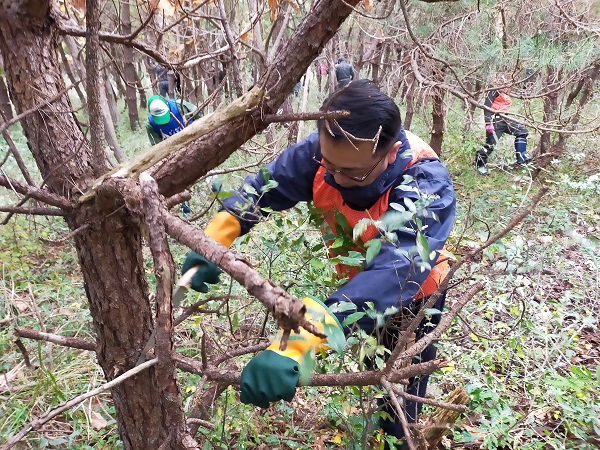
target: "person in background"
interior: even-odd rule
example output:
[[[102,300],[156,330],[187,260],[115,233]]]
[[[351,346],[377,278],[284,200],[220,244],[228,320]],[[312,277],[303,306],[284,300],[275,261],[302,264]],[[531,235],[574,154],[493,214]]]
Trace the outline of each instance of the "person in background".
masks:
[[[309,295],[302,300],[308,308],[307,319],[322,327],[327,323],[333,331],[342,328],[347,335],[354,326],[379,337],[379,342],[392,351],[402,330],[397,325],[416,311],[435,291],[447,274],[448,263],[441,253],[455,221],[456,202],[449,174],[432,149],[418,137],[403,129],[398,105],[370,80],[356,80],[330,94],[321,107],[322,112],[349,110],[349,116],[338,119],[319,119],[316,131],[299,143],[288,148],[273,162],[257,175],[246,178],[242,187],[223,200],[223,209],[212,218],[204,233],[228,248],[236,238],[247,233],[271,211],[280,211],[292,208],[299,202],[312,202],[324,219],[323,233],[334,237],[327,243],[332,255],[341,252],[333,243],[343,236],[352,242],[344,251],[366,252],[365,242],[382,237],[381,230],[371,225],[355,241],[351,231],[361,219],[383,220],[398,214],[399,205],[412,205],[425,197],[431,200],[419,217],[423,226],[420,232],[427,240],[429,251],[424,262],[415,255],[417,232],[415,223],[410,221],[393,233],[395,242],[384,240],[378,253],[360,268],[338,264],[336,268],[340,281],[339,288],[322,303]],[[300,334],[292,333],[286,350],[280,351],[277,337],[268,349],[255,356],[242,371],[240,401],[265,408],[272,402],[283,399],[289,401],[294,397],[301,369],[305,366],[306,357],[325,345],[333,347],[329,334],[326,342],[303,330]],[[219,283],[217,266],[195,252],[189,252],[182,267],[183,274],[196,265],[199,269],[192,281],[192,289],[207,293],[208,284]],[[389,397],[384,397],[379,405],[390,415],[378,424],[385,433],[400,439],[405,435]],[[397,312],[381,322],[367,314],[352,325],[341,327],[350,313],[368,311],[371,306],[381,315],[395,307]],[[433,329],[439,323],[445,300],[444,292],[434,307],[440,312],[423,321],[418,330],[417,339]],[[413,377],[405,392],[425,398],[428,376]],[[413,424],[421,410],[421,402],[407,401],[404,405],[408,420]],[[436,348],[432,343],[415,357],[415,361],[426,362],[435,358]],[[264,185],[277,182],[275,187],[265,190]]]
[[[346,61],[344,57],[340,57],[337,62],[335,66],[336,75],[336,79],[338,83],[338,87],[342,87],[346,85],[354,79],[355,73],[353,68],[351,64]]]
[[[154,145],[177,133],[201,116],[200,110],[193,104],[184,100],[166,99],[158,95],[149,98],[147,103],[149,115],[146,124],[146,130],[151,145]],[[191,213],[191,208],[187,201],[182,204],[182,212],[184,217]]]
[[[506,133],[515,136],[514,145],[517,164],[524,164],[531,161],[531,157],[527,154],[527,137],[529,133],[527,128],[522,124],[516,121],[501,116],[500,114],[505,114],[509,112],[511,106],[510,87],[500,87],[502,88],[489,90],[484,103],[485,106],[492,110],[484,109],[484,113],[486,136],[485,143],[482,148],[476,152],[475,162],[478,173],[482,175],[490,175],[486,166],[489,156],[493,151],[498,143],[501,136]]]
[[[322,59],[318,61],[316,69],[316,74],[318,85],[318,89],[320,93],[321,91],[322,79],[326,77],[328,75],[329,69],[328,63],[326,59]]]
[[[160,95],[168,99],[169,84],[168,77],[168,69],[154,60],[150,58],[148,60],[148,64],[154,72],[159,94]]]
[[[170,136],[175,134],[180,131],[196,119],[201,116],[199,109],[193,104],[184,100],[166,99],[161,96],[156,95],[149,98],[147,105],[149,114],[146,124],[146,130],[151,145],[155,145]]]

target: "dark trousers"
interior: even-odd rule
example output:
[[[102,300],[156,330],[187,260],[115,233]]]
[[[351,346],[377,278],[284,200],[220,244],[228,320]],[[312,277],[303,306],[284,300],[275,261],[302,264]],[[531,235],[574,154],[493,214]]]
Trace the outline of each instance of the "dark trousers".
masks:
[[[476,153],[476,163],[477,167],[487,164],[487,159],[494,149],[500,139],[505,133],[515,137],[514,145],[515,149],[516,157],[518,163],[522,162],[527,157],[525,156],[527,142],[528,130],[523,124],[515,121],[502,118],[499,116],[494,116],[493,121],[494,133],[486,133],[486,138],[484,146]]]
[[[411,310],[403,310],[403,318],[399,313],[383,331],[381,341],[388,349],[393,350],[398,341],[399,335],[403,327],[398,325],[412,314],[417,313],[422,302],[418,302]],[[387,412],[394,420],[388,420],[380,419],[379,426],[386,434],[392,435],[401,440],[404,436],[404,432],[400,421],[388,395],[378,401],[381,410]],[[405,391],[406,393],[425,398],[429,375],[421,375],[410,379]],[[416,331],[415,342],[435,329],[441,320],[441,314],[437,314],[423,320]],[[416,423],[418,416],[421,412],[422,407],[422,403],[411,401],[403,401],[403,399],[399,399],[399,404],[404,405],[404,409],[408,423]],[[418,363],[430,361],[436,358],[437,350],[434,343],[433,343],[413,358],[413,363]],[[442,312],[445,304],[446,293],[443,293],[435,304],[434,308]]]

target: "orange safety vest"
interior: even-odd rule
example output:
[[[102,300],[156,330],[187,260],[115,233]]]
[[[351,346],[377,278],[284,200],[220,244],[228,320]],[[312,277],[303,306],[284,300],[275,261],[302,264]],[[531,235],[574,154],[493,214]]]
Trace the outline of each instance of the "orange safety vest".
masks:
[[[350,227],[354,228],[361,219],[369,218],[375,221],[380,219],[389,208],[389,196],[393,187],[384,193],[370,209],[362,211],[351,209],[344,201],[339,191],[325,182],[324,177],[326,171],[325,167],[320,167],[313,181],[313,205],[322,212],[324,218],[332,233],[337,237],[335,211],[339,211],[346,219]],[[419,299],[433,294],[445,277],[449,269],[447,258],[440,254],[438,258],[438,262],[432,269],[415,298]],[[406,131],[412,151],[412,160],[405,166],[404,172],[421,159],[430,158],[438,159],[437,154],[424,142],[410,132]],[[348,267],[339,262],[335,268],[340,279],[346,276],[351,279],[360,272],[356,267]],[[359,245],[375,238],[380,233],[374,225],[369,225],[360,237]],[[331,257],[336,256],[330,247],[333,241],[326,242]],[[365,249],[357,246],[354,250],[365,254]]]
[[[495,112],[509,112],[511,105],[511,98],[506,94],[501,92],[492,103],[491,108]]]

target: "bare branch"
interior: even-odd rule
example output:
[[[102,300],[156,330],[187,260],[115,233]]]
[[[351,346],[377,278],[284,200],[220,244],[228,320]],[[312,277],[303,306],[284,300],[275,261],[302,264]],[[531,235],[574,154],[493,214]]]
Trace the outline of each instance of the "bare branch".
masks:
[[[54,216],[64,216],[65,214],[62,210],[53,208],[34,207],[30,208],[5,206],[0,205],[0,212],[7,212],[15,214],[35,215]]]
[[[91,351],[96,351],[96,344],[80,338],[63,336],[39,331],[31,329],[15,328],[14,332],[16,336],[29,339],[45,341],[72,348]]]
[[[25,185],[5,175],[0,175],[0,185],[12,190],[18,193],[29,196],[50,205],[55,206],[64,210],[68,210],[73,209],[76,205],[68,200],[67,198],[51,193],[49,191],[32,186]]]
[[[157,364],[158,360],[155,358],[129,370],[113,380],[104,384],[101,386],[86,393],[73,398],[69,400],[61,405],[52,408],[47,411],[37,419],[31,422],[15,435],[9,439],[7,443],[0,450],[10,450],[22,439],[30,432],[38,429],[50,420],[84,401],[101,393],[109,390],[141,372]]]

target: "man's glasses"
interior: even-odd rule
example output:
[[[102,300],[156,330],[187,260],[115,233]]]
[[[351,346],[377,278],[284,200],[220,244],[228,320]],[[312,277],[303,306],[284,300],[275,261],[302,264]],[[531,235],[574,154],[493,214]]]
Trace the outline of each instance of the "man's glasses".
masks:
[[[318,165],[322,167],[330,173],[335,174],[339,174],[344,176],[354,181],[358,182],[362,182],[366,180],[380,163],[384,160],[387,155],[386,152],[376,163],[364,176],[357,176],[351,175],[344,171],[337,169],[331,168],[324,164],[320,161],[316,157],[319,146],[315,149],[315,151],[312,158]]]

